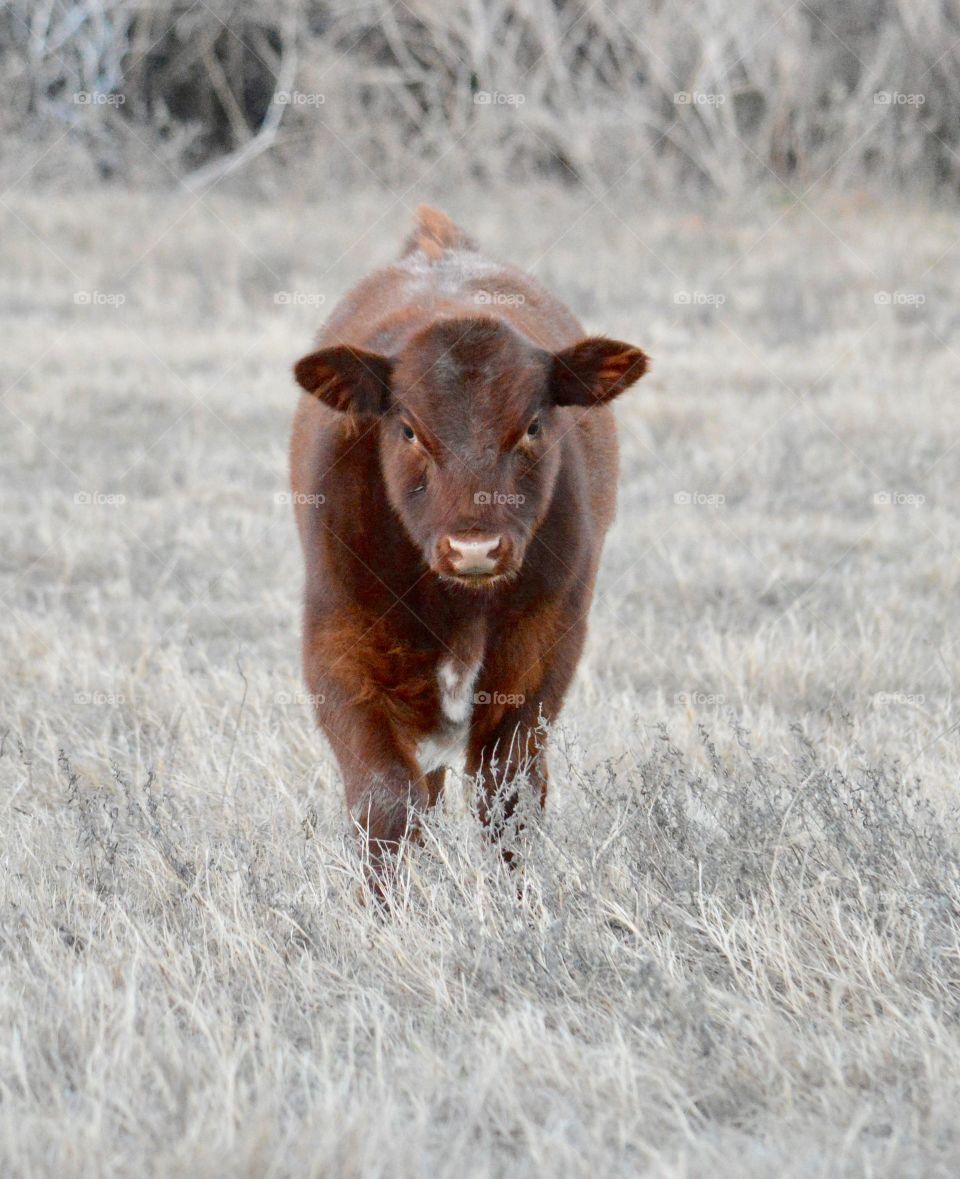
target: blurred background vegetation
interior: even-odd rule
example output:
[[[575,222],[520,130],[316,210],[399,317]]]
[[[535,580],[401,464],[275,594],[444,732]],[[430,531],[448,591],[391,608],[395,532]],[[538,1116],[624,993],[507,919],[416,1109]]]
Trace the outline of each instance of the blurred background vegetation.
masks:
[[[955,193],[960,175],[960,8],[959,0],[649,0],[302,0],[273,4],[241,0],[8,0],[0,9],[0,67],[5,99],[0,115],[8,179],[23,169],[20,145],[49,153],[33,171],[34,183],[105,177],[139,185],[180,180],[199,187],[235,171],[255,186],[305,188],[363,180],[401,186],[427,164],[436,178],[459,177],[475,181],[553,177],[570,184],[611,187],[629,171],[644,196],[687,190],[736,196],[775,176],[798,194],[814,183]]]

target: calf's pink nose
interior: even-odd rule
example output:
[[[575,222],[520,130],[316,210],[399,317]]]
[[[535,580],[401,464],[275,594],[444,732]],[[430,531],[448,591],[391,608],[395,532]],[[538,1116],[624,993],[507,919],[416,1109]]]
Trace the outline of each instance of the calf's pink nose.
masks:
[[[475,538],[461,539],[451,536],[447,540],[450,550],[450,561],[456,572],[464,574],[474,574],[489,573],[495,570],[497,563],[493,555],[500,546],[501,536],[495,536],[491,538],[481,539]]]

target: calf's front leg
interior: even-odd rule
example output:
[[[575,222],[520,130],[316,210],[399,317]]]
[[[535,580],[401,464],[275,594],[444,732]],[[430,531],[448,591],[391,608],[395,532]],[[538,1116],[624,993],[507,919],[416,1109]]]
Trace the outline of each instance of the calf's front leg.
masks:
[[[548,774],[545,748],[546,728],[559,713],[583,646],[586,626],[582,615],[569,624],[563,617],[538,640],[526,646],[517,665],[517,642],[502,642],[493,649],[501,655],[492,659],[484,670],[484,690],[477,693],[467,757],[467,774],[479,777],[479,815],[493,840],[501,840],[520,803],[520,783],[528,779],[538,810],[543,811],[548,793]],[[512,862],[512,854],[505,849],[504,860]]]
[[[531,708],[511,709],[494,725],[475,722],[467,755],[466,768],[468,775],[478,779],[478,814],[493,841],[501,841],[520,803],[520,783],[525,778],[531,784],[534,800],[541,811],[545,805],[548,788],[548,776],[544,741],[543,716],[536,704]],[[504,859],[510,863],[513,857],[509,850],[504,850]]]
[[[338,707],[318,709],[318,720],[335,754],[344,784],[347,804],[351,817],[368,842],[372,861],[381,862],[387,853],[395,852],[404,838],[416,835],[419,815],[435,802],[437,791],[432,775],[424,776],[415,758],[396,734],[388,716],[376,707],[342,704]]]

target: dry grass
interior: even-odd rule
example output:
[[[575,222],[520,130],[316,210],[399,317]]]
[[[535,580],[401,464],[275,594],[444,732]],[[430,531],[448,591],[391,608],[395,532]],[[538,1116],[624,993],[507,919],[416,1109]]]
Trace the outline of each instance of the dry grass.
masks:
[[[324,311],[296,300],[323,294],[328,308],[350,280],[393,252],[409,221],[403,206],[364,192],[303,207],[91,193],[5,199],[1,421],[5,540],[0,555],[3,870],[0,933],[0,1171],[21,1175],[612,1176],[954,1176],[960,1169],[960,894],[955,713],[958,440],[955,222],[944,214],[833,203],[794,209],[759,205],[715,219],[527,189],[511,200],[447,199],[475,234],[564,293],[592,328],[638,341],[654,355],[656,371],[623,401],[622,508],[607,550],[589,650],[554,745],[555,789],[546,826],[528,850],[522,897],[485,849],[458,789],[406,867],[389,921],[361,907],[335,770],[298,695],[299,560],[285,488],[285,444],[295,395],[287,373]],[[124,304],[73,302],[77,291],[126,296]]]

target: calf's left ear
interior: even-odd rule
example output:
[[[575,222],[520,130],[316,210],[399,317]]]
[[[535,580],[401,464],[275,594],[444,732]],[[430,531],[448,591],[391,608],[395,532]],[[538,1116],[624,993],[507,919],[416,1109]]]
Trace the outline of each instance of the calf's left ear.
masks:
[[[341,412],[372,416],[381,415],[389,408],[391,394],[390,389],[391,361],[382,355],[346,345],[339,345],[319,350],[304,357],[294,366],[294,376],[302,388],[332,408]]]
[[[649,359],[643,351],[626,343],[601,337],[590,337],[553,355],[550,380],[554,400],[557,405],[592,406],[609,402],[641,377],[649,366]]]

